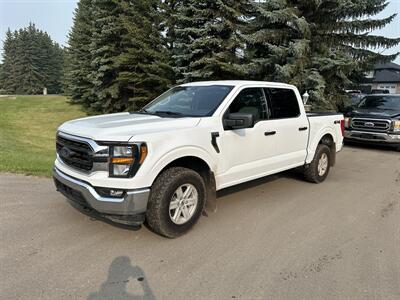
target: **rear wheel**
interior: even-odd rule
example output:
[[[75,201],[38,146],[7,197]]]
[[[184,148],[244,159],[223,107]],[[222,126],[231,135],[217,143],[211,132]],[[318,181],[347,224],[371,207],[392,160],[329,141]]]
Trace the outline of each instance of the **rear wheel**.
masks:
[[[331,152],[328,146],[323,144],[319,144],[317,148],[313,160],[308,164],[304,168],[303,174],[304,174],[306,180],[315,183],[320,183],[325,180],[329,173],[331,162]]]
[[[164,171],[156,180],[152,187],[146,215],[146,220],[151,229],[159,234],[170,238],[174,238],[184,234],[191,229],[198,220],[203,210],[205,202],[206,189],[205,184],[201,176],[193,170],[181,167],[174,167]]]

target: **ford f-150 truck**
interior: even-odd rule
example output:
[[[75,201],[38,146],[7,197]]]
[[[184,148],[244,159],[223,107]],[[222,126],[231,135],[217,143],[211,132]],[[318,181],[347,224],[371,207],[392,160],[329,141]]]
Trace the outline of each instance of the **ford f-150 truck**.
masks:
[[[345,141],[360,143],[371,144],[388,145],[393,147],[400,151],[400,94],[372,94],[364,97],[355,108],[345,114]]]
[[[293,168],[301,169],[307,180],[316,183],[324,181],[335,162],[336,153],[342,149],[344,126],[344,115],[333,113],[316,113],[306,114],[300,94],[295,86],[280,83],[245,81],[214,81],[184,84],[170,89],[139,111],[94,116],[66,122],[59,127],[56,139],[57,156],[54,168],[54,179],[57,189],[73,202],[81,207],[89,209],[115,222],[134,225],[146,222],[153,231],[164,236],[173,238],[185,233],[195,224],[204,210],[216,211],[216,191],[251,180]]]

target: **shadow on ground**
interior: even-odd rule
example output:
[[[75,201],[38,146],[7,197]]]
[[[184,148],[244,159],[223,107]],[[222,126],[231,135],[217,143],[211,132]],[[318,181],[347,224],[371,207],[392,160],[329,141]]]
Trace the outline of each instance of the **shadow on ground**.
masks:
[[[277,180],[283,178],[288,178],[292,180],[301,181],[305,181],[302,175],[300,170],[294,169],[271,175],[250,181],[230,187],[217,191],[217,198],[220,198],[249,189],[263,185]]]
[[[89,295],[88,300],[106,300],[110,299],[133,300],[144,299],[149,300],[156,299],[148,283],[143,270],[138,266],[132,266],[130,258],[126,256],[121,256],[114,259],[109,268],[107,280],[102,284],[99,291]],[[132,283],[133,286],[136,282],[139,283],[140,289],[139,293],[135,294],[128,292],[128,284]]]
[[[97,213],[92,209],[88,208],[84,208],[81,206],[72,201],[67,198],[66,197],[67,202],[74,208],[76,209],[83,214],[91,218],[90,219],[90,220],[95,221],[100,221],[108,224],[121,229],[132,231],[136,231],[140,230],[142,226],[140,225],[127,225],[115,222],[112,221],[108,219]]]
[[[373,144],[363,143],[359,143],[351,141],[346,141],[345,143],[345,147],[347,148],[359,150],[374,150],[392,152],[397,152],[396,147],[388,145]]]

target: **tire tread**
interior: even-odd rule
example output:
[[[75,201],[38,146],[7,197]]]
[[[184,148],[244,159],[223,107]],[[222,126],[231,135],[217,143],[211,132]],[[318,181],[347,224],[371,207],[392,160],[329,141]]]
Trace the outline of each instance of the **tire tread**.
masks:
[[[194,176],[202,182],[203,188],[205,192],[205,185],[203,180],[201,176],[196,172],[190,169],[182,167],[171,167],[161,173],[152,186],[149,200],[146,215],[146,221],[150,228],[155,232],[163,236],[170,238],[174,238],[183,234],[172,230],[168,227],[167,220],[164,220],[162,213],[164,208],[163,205],[166,205],[164,199],[168,189],[168,187],[181,177],[190,176]],[[199,198],[199,205],[201,202]],[[203,207],[204,205],[204,201],[203,201]],[[202,206],[201,210],[203,210]]]
[[[313,160],[308,164],[307,163],[304,167],[303,174],[306,180],[312,183],[318,183],[322,182],[325,178],[324,177],[321,181],[321,178],[318,173],[318,167],[317,167],[320,155],[325,151],[328,155],[329,161],[327,173],[329,173],[330,165],[330,149],[327,145],[321,144],[320,143],[317,147]]]

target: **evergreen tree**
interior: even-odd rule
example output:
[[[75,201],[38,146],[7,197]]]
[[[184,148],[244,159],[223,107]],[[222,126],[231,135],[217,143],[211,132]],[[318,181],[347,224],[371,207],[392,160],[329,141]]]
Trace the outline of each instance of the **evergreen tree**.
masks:
[[[343,104],[344,99],[343,90],[353,77],[378,61],[391,60],[395,56],[385,56],[369,51],[371,47],[390,47],[398,44],[400,40],[368,35],[369,31],[383,27],[392,21],[394,16],[379,20],[369,19],[387,6],[386,0],[271,0],[265,1],[235,0],[81,0],[78,4],[65,61],[65,77],[66,89],[74,101],[96,111],[107,112],[136,109],[156,96],[174,81],[182,82],[219,79],[251,79],[289,82],[298,86],[302,94],[308,90],[311,96],[310,100],[316,109],[323,108],[334,109]],[[175,75],[170,71],[172,62]]]
[[[121,8],[124,13],[120,19],[122,27],[122,50],[113,62],[113,67],[117,70],[117,74],[114,86],[118,86],[120,103],[126,109],[134,110],[144,105],[166,90],[172,83],[174,76],[170,63],[170,58],[168,48],[160,31],[162,27],[161,22],[161,16],[159,12],[160,1],[155,0],[138,0],[134,1],[120,1]]]
[[[66,81],[67,89],[73,100],[80,102],[92,110],[102,112],[110,112],[137,109],[156,97],[170,85],[173,78],[172,70],[168,63],[169,56],[165,41],[161,33],[160,2],[156,0],[139,0],[135,1],[119,0],[88,0],[81,1],[76,12],[74,25],[71,32],[66,64]],[[91,17],[87,18],[90,12]]]
[[[240,66],[242,58],[242,53],[244,45],[240,35],[240,25],[244,23],[244,17],[247,13],[250,7],[250,1],[244,0],[206,0],[202,1],[188,0],[178,4],[175,18],[176,52],[174,56],[176,63],[175,69],[179,80],[184,82],[201,80],[224,79],[234,79],[244,77]]]
[[[14,35],[9,28],[6,33],[5,40],[3,46],[3,59],[2,70],[0,74],[0,88],[4,90],[5,92],[10,93],[14,93],[16,89],[16,84],[17,84],[15,76],[15,64],[16,56],[15,58],[16,46],[16,41]]]
[[[28,26],[13,33],[9,30],[6,34],[6,39],[4,43],[3,70],[0,77],[0,87],[9,93],[28,94],[41,94],[45,86],[49,93],[56,93],[60,91],[62,66],[62,49],[52,41],[49,35],[37,29],[33,23]]]
[[[73,25],[69,35],[68,46],[66,50],[64,64],[64,89],[66,94],[70,96],[73,102],[81,104],[88,109],[94,101],[96,99],[93,93],[93,86],[90,75],[92,70],[91,66],[92,56],[90,49],[92,37],[93,23],[93,15],[92,11],[93,5],[93,0],[80,0],[75,12]]]
[[[397,55],[383,56],[367,49],[377,47],[391,47],[399,43],[400,39],[392,39],[379,36],[372,36],[367,33],[375,29],[383,27],[392,21],[395,15],[383,19],[373,20],[365,17],[377,14],[387,6],[386,1],[382,0],[286,0],[272,0],[255,4],[256,11],[255,18],[249,21],[249,27],[244,36],[248,47],[246,53],[248,74],[256,78],[288,82],[297,85],[302,93],[308,90],[310,94],[310,101],[316,109],[335,109],[343,106],[346,99],[343,90],[350,82],[350,78],[375,62],[392,60]]]
[[[165,0],[161,2],[160,8],[161,24],[161,29],[165,35],[164,39],[167,47],[171,56],[174,52],[176,39],[176,24],[177,14],[176,12],[178,9],[185,1],[181,0]]]

